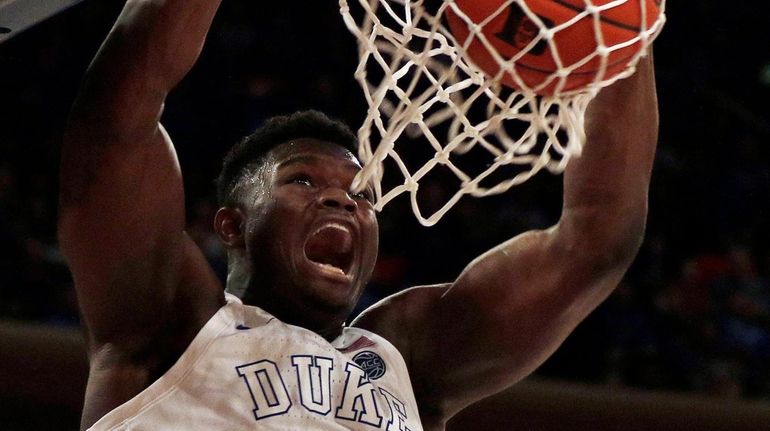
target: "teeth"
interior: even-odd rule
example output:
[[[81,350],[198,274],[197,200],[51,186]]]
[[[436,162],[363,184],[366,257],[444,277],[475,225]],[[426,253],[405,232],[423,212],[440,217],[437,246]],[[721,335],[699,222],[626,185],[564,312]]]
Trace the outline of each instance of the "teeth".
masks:
[[[316,230],[313,234],[314,235],[318,234],[321,230],[329,228],[332,228],[337,229],[343,231],[347,233],[351,233],[349,227],[339,223],[334,222],[330,222],[323,225]]]
[[[321,263],[322,264],[318,264],[326,270],[337,273],[342,275],[346,275],[342,269],[335,266],[329,264],[325,264]]]
[[[312,263],[316,265],[318,269],[327,274],[335,277],[340,276],[346,277],[347,275],[343,266],[348,266],[350,254],[353,252],[353,235],[351,227],[341,222],[331,221],[326,221],[315,230],[307,239],[305,245],[305,254],[307,259]]]

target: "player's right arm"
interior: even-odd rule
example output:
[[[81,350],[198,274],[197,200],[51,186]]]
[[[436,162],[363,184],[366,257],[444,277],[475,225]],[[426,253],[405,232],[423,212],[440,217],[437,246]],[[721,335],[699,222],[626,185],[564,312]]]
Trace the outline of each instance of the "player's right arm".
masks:
[[[222,301],[221,287],[199,251],[184,232],[185,218],[182,177],[174,149],[159,121],[166,96],[191,68],[198,56],[220,0],[128,0],[118,20],[89,68],[80,93],[74,105],[62,148],[59,227],[60,243],[73,275],[83,318],[89,338],[92,367],[83,425],[87,425],[124,398],[142,389],[153,376],[146,372],[153,367],[141,363],[131,369],[131,361],[140,362],[154,344],[173,333],[175,339],[189,340]],[[153,355],[162,355],[178,346],[164,346]]]

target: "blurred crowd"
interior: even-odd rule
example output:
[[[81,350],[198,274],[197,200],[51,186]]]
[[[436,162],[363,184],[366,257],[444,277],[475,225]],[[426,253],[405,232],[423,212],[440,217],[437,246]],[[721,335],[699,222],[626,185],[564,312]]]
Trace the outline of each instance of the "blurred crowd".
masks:
[[[656,52],[661,98],[661,140],[650,197],[650,216],[645,243],[626,278],[607,302],[588,318],[538,373],[546,376],[643,388],[698,392],[726,398],[770,398],[770,152],[766,147],[770,132],[764,105],[734,102],[752,91],[702,74],[684,89],[679,52],[662,48]],[[296,17],[277,8],[261,15],[253,13],[251,1],[226,4],[210,40],[200,64],[172,97],[163,120],[179,148],[187,192],[189,231],[221,276],[225,270],[223,251],[210,226],[217,207],[213,197],[213,180],[226,147],[271,115],[310,107],[324,110],[355,125],[365,111],[352,78],[354,47],[338,20],[315,18],[336,13],[333,5],[307,4],[311,11]],[[0,318],[76,327],[80,323],[72,281],[58,248],[55,233],[58,150],[67,113],[84,70],[122,2],[112,1],[72,11],[1,46],[0,161]],[[359,308],[411,285],[452,280],[474,256],[497,243],[527,229],[547,227],[559,218],[560,179],[542,174],[529,183],[503,196],[482,200],[465,199],[437,226],[427,230],[416,223],[404,198],[387,207],[381,218],[381,253],[372,282]],[[422,185],[428,194],[447,194],[439,183]],[[330,47],[318,39],[348,40]],[[301,33],[284,31],[289,24],[303,28]],[[695,54],[690,59],[694,68],[704,59]],[[350,101],[340,102],[341,94],[350,94]],[[268,41],[263,34],[282,35]]]

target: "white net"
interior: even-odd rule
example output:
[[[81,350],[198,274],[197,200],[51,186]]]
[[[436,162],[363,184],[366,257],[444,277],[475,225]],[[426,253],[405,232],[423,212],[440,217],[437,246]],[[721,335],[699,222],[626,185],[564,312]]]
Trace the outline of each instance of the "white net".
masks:
[[[544,168],[553,173],[561,173],[570,159],[580,154],[585,136],[584,115],[588,104],[601,88],[633,73],[636,63],[665,24],[665,0],[418,0],[340,0],[340,9],[348,29],[358,38],[360,62],[355,75],[361,86],[370,109],[359,131],[360,157],[365,166],[353,185],[374,184],[377,211],[401,193],[409,193],[414,214],[423,225],[433,225],[465,195],[480,197],[503,192],[525,181]],[[421,182],[438,171],[458,186],[440,202],[427,198],[428,215],[423,214],[425,202],[417,197]],[[387,184],[383,183],[387,158],[401,176]]]

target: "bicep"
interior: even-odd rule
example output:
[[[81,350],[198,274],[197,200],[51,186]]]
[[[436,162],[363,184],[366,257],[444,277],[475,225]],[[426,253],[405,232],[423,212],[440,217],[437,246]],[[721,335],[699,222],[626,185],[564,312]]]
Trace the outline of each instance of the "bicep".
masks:
[[[183,238],[184,208],[181,174],[174,150],[164,130],[158,126],[151,139],[141,144],[128,142],[65,142],[62,163],[59,228],[61,246],[72,272],[85,322],[94,337],[109,336],[116,331],[149,331],[170,301],[179,276],[180,266],[184,256]],[[78,139],[77,133],[67,139]]]
[[[420,348],[412,349],[412,365],[414,369],[416,390],[425,403],[435,405],[446,417],[450,417],[467,405],[506,388],[528,375],[550,356],[575,327],[615,286],[624,272],[610,265],[604,266],[581,252],[566,246],[557,226],[546,231],[527,232],[489,251],[472,262],[452,285],[431,295],[413,329],[420,338],[413,343]]]

